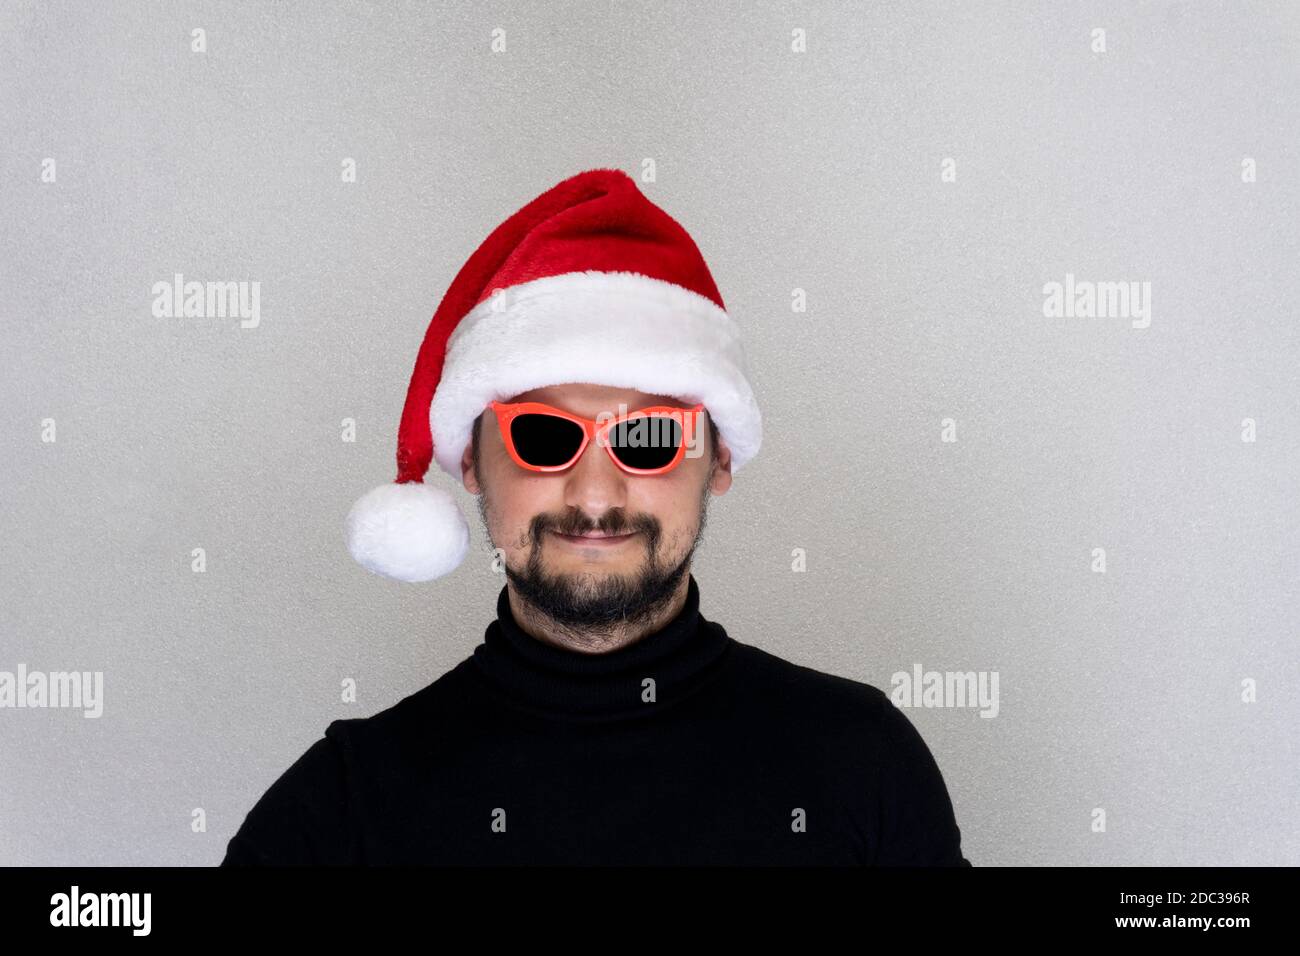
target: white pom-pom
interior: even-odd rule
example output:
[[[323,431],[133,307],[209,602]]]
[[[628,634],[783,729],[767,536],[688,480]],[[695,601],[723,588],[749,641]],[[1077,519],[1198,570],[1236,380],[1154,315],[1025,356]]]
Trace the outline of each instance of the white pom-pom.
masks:
[[[468,550],[469,530],[463,514],[451,493],[444,489],[419,482],[388,483],[374,488],[356,501],[346,519],[347,548],[357,562],[374,573],[409,583],[429,581],[451,572],[462,562]]]

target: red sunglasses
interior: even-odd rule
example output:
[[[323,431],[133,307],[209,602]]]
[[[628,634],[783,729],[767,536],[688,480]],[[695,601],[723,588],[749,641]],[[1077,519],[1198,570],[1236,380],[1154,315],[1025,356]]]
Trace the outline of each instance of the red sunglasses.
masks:
[[[702,403],[689,408],[656,405],[599,421],[585,418],[540,402],[504,403],[493,401],[489,406],[495,413],[508,452],[517,465],[530,471],[552,473],[566,470],[577,461],[593,439],[606,449],[613,462],[626,473],[641,476],[665,474],[682,461],[695,433],[698,413],[705,407]]]

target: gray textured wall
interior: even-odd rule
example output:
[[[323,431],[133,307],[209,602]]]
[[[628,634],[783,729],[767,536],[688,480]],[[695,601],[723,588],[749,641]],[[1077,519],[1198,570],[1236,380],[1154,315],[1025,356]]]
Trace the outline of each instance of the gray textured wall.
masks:
[[[103,716],[66,709],[0,709],[0,862],[26,864],[213,864],[256,797],[337,717],[374,714],[448,670],[480,640],[499,588],[470,496],[458,491],[478,540],[450,579],[410,586],[368,575],[344,551],[341,520],[357,494],[392,476],[396,425],[419,340],[450,278],[489,230],[525,201],[577,170],[610,164],[643,179],[643,189],[692,231],[742,329],[765,416],[765,448],[711,513],[697,568],[703,611],[739,638],[792,660],[889,689],[896,671],[997,672],[1001,697],[995,719],[961,707],[910,710],[943,770],[974,863],[1300,864],[1297,615],[1300,408],[1297,262],[1300,10],[1295,3],[731,4],[9,3],[0,4],[0,399],[7,409],[0,435],[0,669],[102,671]],[[260,282],[260,322],[153,317],[153,283],[186,278]],[[1044,317],[1044,286],[1076,280],[1151,283],[1149,327],[1121,317]],[[342,703],[339,683],[352,678],[360,699]],[[207,52],[192,52],[191,29],[206,30]],[[345,157],[356,159],[357,182],[340,181]],[[357,441],[340,440],[343,419],[356,419]]]

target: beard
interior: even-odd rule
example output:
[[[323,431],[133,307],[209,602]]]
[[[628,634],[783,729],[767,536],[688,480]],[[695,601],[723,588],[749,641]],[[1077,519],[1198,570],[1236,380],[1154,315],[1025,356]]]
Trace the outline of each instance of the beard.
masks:
[[[611,633],[617,628],[640,625],[657,618],[670,601],[690,569],[694,553],[702,541],[706,522],[709,491],[706,481],[699,504],[699,525],[690,548],[679,562],[664,562],[659,552],[663,542],[661,524],[648,514],[629,520],[620,509],[611,510],[598,522],[590,522],[582,512],[571,512],[562,518],[540,513],[531,520],[521,543],[528,548],[528,559],[520,569],[504,563],[505,573],[518,596],[537,613],[549,618],[558,628],[585,635]],[[597,531],[612,535],[639,531],[648,558],[640,570],[630,575],[594,570],[575,572],[553,572],[544,567],[544,541],[550,533],[579,534]],[[490,528],[486,487],[479,496],[479,509],[485,528]]]

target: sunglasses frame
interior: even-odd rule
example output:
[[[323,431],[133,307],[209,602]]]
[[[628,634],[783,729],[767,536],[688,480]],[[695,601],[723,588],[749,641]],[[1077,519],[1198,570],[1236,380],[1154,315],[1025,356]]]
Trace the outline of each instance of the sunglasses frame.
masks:
[[[598,422],[540,402],[503,403],[493,400],[488,406],[496,415],[500,432],[507,450],[514,462],[523,469],[540,473],[555,473],[567,470],[577,462],[593,440],[604,447],[610,458],[619,469],[634,476],[650,476],[664,474],[674,469],[682,461],[695,433],[699,412],[704,409],[703,402],[687,409],[670,406],[649,406]],[[640,416],[674,418],[683,429],[683,439],[670,462],[661,467],[652,469],[639,469],[628,466],[619,460],[608,440],[609,429]],[[561,418],[579,425],[583,431],[582,442],[572,458],[566,463],[556,466],[537,466],[524,461],[515,448],[511,427],[513,419],[524,414],[542,414]]]

